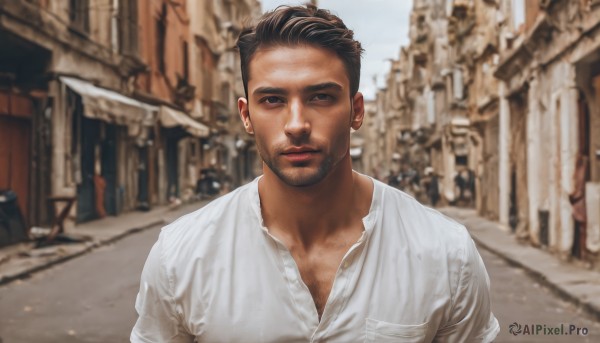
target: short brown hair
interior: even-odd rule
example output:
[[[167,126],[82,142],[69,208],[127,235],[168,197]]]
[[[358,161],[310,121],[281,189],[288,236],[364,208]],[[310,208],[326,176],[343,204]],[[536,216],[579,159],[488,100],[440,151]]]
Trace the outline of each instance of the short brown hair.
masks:
[[[361,54],[363,50],[360,43],[353,38],[354,32],[347,28],[340,18],[323,9],[319,9],[313,5],[305,6],[281,6],[263,15],[255,26],[243,30],[238,38],[237,45],[240,54],[242,79],[246,96],[248,96],[249,63],[260,46],[309,44],[333,51],[343,62],[348,75],[350,86],[350,95],[354,95],[358,91],[360,80]]]

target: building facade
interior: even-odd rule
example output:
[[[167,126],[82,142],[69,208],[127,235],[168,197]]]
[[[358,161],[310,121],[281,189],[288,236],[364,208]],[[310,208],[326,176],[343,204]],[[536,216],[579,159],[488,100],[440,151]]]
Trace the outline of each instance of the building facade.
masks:
[[[19,207],[28,226],[49,225],[67,204],[72,204],[67,226],[101,217],[138,209],[146,210],[154,206],[193,197],[201,169],[219,164],[221,176],[232,173],[221,151],[229,151],[223,137],[227,136],[229,119],[234,117],[235,97],[240,94],[241,82],[235,73],[239,69],[231,50],[236,32],[231,30],[232,23],[239,29],[246,19],[260,15],[260,2],[247,0],[240,4],[231,1],[141,0],[108,0],[56,1],[37,0],[33,1],[0,1],[0,40],[4,48],[0,52],[0,189],[12,189],[17,195]],[[229,68],[231,75],[221,75]]]
[[[411,15],[410,44],[402,48],[397,59],[391,63],[384,87],[379,89],[372,116],[376,122],[372,125],[375,135],[365,150],[374,153],[368,168],[393,171],[397,162],[423,172],[423,166],[428,166],[440,175],[439,182],[442,203],[474,207],[483,216],[499,221],[515,234],[516,239],[546,248],[564,259],[574,259],[597,268],[600,247],[600,139],[599,91],[600,87],[600,2],[593,0],[574,1],[560,0],[461,0],[435,1],[415,0]],[[466,175],[468,188],[460,188],[461,175]],[[524,12],[524,23],[519,23],[514,13]]]
[[[598,253],[600,249],[600,227],[598,218],[600,211],[600,115],[599,111],[600,85],[600,1],[544,1],[540,0],[524,2],[526,16],[521,39],[503,54],[501,62],[495,72],[496,77],[502,80],[507,104],[500,113],[500,139],[505,146],[499,150],[509,157],[501,160],[504,182],[509,184],[501,198],[505,200],[501,205],[502,221],[514,221],[521,238],[536,246],[544,246],[565,259],[575,258],[598,266]],[[519,210],[515,212],[506,204],[513,205],[505,198],[514,199]]]

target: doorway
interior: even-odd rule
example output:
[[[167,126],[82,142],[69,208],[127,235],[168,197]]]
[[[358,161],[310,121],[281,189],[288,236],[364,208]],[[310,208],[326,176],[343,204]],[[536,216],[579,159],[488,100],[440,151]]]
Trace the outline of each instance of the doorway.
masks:
[[[569,196],[573,209],[574,234],[571,254],[574,258],[581,259],[585,259],[586,243],[586,237],[587,233],[586,229],[587,217],[585,199],[585,184],[590,181],[590,165],[589,161],[590,151],[590,113],[587,100],[583,91],[580,91],[578,97],[578,150],[576,158],[575,175],[574,179],[575,183],[574,191]]]
[[[525,239],[529,238],[529,199],[527,177],[527,138],[528,92],[521,92],[514,95],[509,99],[510,113],[510,140],[509,169],[510,173],[509,178],[509,223],[512,230],[519,239]]]
[[[75,111],[74,118],[80,117],[81,123],[80,137],[81,147],[81,182],[77,188],[77,222],[83,222],[95,219],[106,214],[116,216],[119,212],[117,169],[117,126],[83,116],[82,111]],[[104,187],[98,187],[95,176],[99,173],[104,182]],[[96,192],[102,188],[104,189],[100,197]],[[100,207],[104,209],[105,213],[98,213]]]

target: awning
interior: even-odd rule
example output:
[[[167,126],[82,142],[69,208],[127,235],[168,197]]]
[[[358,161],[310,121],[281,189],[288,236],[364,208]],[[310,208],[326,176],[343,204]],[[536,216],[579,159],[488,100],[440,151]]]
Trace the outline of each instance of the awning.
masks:
[[[210,135],[210,131],[209,127],[198,122],[191,118],[183,112],[176,110],[166,106],[160,106],[159,117],[162,126],[169,128],[180,126],[189,133],[194,136],[199,137],[207,137]]]
[[[362,155],[363,150],[362,147],[352,147],[354,148],[350,148],[350,154],[351,158],[352,158],[356,159],[361,157]]]
[[[113,124],[128,126],[130,135],[135,136],[139,134],[142,126],[152,126],[158,107],[149,105],[118,93],[113,91],[98,87],[89,82],[70,77],[60,76],[60,81],[73,91],[82,97],[83,107],[83,115],[89,118],[101,120]]]
[[[456,117],[451,120],[451,133],[454,135],[465,135],[469,133],[470,120],[468,118],[464,117]]]
[[[452,126],[468,126],[470,125],[470,121],[469,118],[463,117],[454,117],[456,118],[452,118],[451,123]]]

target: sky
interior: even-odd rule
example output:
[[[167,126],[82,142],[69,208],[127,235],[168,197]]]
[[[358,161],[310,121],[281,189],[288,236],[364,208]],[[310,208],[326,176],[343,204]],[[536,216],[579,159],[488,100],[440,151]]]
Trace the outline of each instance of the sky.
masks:
[[[389,64],[388,59],[398,59],[400,47],[408,44],[409,17],[412,6],[412,1],[406,0],[318,0],[318,6],[331,11],[342,19],[348,27],[354,31],[355,37],[362,45],[365,50],[362,61],[360,90],[364,95],[366,99],[374,99],[377,87],[372,80],[376,75],[379,86],[383,84],[384,76],[389,70]],[[307,0],[261,0],[263,10],[271,10],[280,5],[294,5],[303,4]]]

